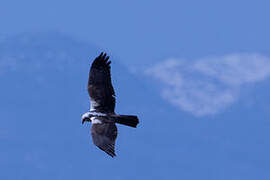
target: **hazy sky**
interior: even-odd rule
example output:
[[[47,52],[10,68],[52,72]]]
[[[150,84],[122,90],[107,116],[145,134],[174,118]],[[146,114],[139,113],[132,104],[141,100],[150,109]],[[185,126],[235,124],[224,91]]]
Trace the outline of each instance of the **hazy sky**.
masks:
[[[121,0],[107,1],[80,0],[76,1],[50,0],[45,1],[29,0],[0,0],[0,82],[1,86],[0,107],[0,179],[116,179],[136,179],[235,180],[270,179],[270,152],[270,118],[269,87],[270,77],[270,48],[269,1],[231,1],[203,1],[149,0],[125,1]],[[140,126],[136,129],[120,126],[116,147],[117,158],[112,159],[93,145],[89,131],[90,125],[80,126],[80,116],[89,109],[89,101],[86,89],[87,76],[91,60],[103,50],[111,56],[113,81],[117,97],[117,112],[125,114],[137,114],[141,121]]]
[[[169,57],[179,57],[192,59],[215,55],[223,55],[228,53],[249,52],[269,53],[268,47],[270,26],[268,22],[269,13],[268,9],[270,2],[265,0],[253,1],[241,0],[235,1],[231,0],[225,1],[196,1],[190,0],[179,1],[175,0],[161,1],[157,0],[139,1],[128,1],[120,0],[110,1],[98,0],[100,1],[86,0],[73,1],[53,0],[42,1],[30,0],[23,1],[15,0],[1,0],[0,12],[1,34],[12,34],[20,32],[32,32],[54,30],[69,34],[82,40],[90,42],[105,50],[118,56],[125,63],[133,65],[136,64],[148,64],[162,60]]]

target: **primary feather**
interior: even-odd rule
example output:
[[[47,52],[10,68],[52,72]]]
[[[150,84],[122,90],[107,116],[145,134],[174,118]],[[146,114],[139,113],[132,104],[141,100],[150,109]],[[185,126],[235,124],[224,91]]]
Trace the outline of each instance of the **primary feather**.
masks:
[[[115,94],[114,89],[111,82],[111,74],[110,69],[111,69],[110,65],[111,61],[108,61],[110,57],[105,54],[101,53],[93,62],[90,71],[88,83],[88,91],[91,101],[91,110],[93,111],[109,113],[114,113],[115,105]]]

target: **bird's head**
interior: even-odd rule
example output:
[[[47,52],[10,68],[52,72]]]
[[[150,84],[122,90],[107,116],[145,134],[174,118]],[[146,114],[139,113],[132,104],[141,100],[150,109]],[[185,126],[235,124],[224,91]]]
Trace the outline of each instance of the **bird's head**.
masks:
[[[86,122],[91,122],[91,117],[93,117],[93,115],[89,112],[87,112],[83,114],[81,120],[82,120],[82,124],[84,124]]]

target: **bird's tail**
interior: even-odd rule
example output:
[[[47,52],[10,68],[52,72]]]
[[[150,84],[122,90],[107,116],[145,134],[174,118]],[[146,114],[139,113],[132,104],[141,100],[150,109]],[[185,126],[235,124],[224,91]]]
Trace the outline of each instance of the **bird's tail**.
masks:
[[[115,122],[120,124],[136,128],[136,127],[139,122],[139,120],[137,116],[131,115],[117,115],[113,116],[115,117]]]

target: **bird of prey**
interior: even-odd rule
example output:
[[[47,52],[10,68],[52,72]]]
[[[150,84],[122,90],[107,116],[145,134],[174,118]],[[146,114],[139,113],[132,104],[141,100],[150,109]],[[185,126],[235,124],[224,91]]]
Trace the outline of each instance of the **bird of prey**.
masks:
[[[106,55],[106,53],[101,53],[93,62],[90,69],[88,83],[88,93],[90,97],[90,104],[91,102],[90,111],[82,114],[82,124],[85,122],[92,122],[91,133],[92,139],[94,144],[99,148],[105,152],[112,157],[116,156],[115,151],[115,141],[117,137],[117,127],[115,123],[117,123],[135,128],[139,122],[138,117],[133,115],[119,115],[115,113],[115,94],[113,86],[112,86],[110,69],[111,69],[110,65],[109,56]]]

